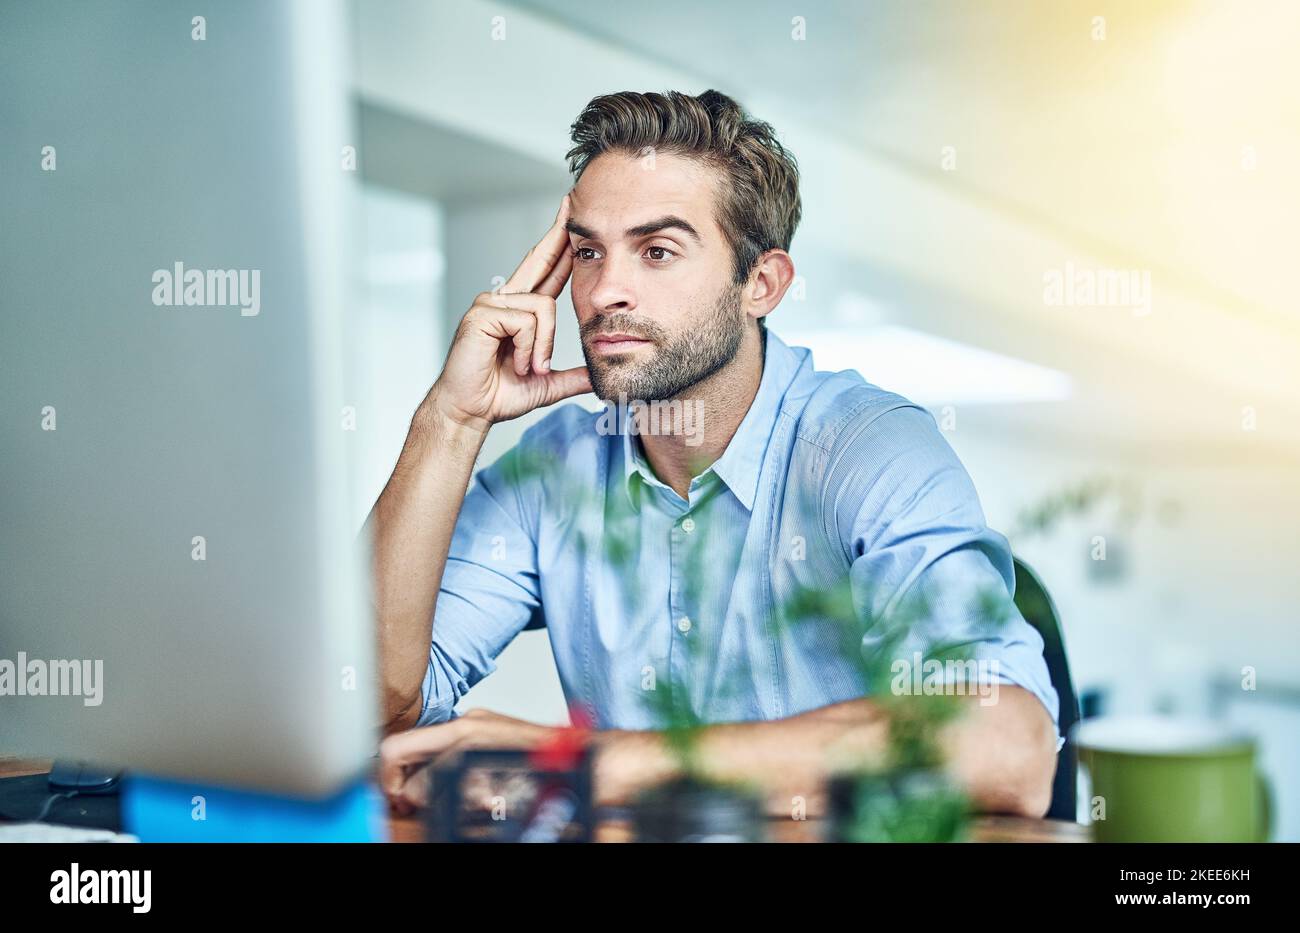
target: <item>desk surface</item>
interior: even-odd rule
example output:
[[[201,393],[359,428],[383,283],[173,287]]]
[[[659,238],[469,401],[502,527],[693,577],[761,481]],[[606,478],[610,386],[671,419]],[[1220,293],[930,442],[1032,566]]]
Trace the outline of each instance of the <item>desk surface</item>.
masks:
[[[981,816],[974,821],[970,838],[975,842],[1015,842],[1072,843],[1089,841],[1089,829],[1083,825],[1063,821],[1000,816]],[[768,825],[768,839],[774,842],[816,842],[820,837],[823,827],[819,820],[798,821],[786,819],[772,819]],[[424,827],[419,817],[390,817],[388,823],[390,840],[394,842],[405,843],[424,841]],[[0,758],[0,778],[47,773],[51,765],[50,760],[32,760]],[[631,828],[623,822],[610,822],[600,825],[596,838],[601,842],[631,842]]]
[[[982,843],[1000,842],[1011,843],[1080,843],[1089,841],[1089,829],[1083,825],[1064,821],[1003,816],[983,816],[975,818],[970,841]],[[821,820],[813,819],[801,821],[774,817],[768,824],[768,842],[808,843],[819,841],[823,829]],[[424,829],[419,817],[400,818],[391,816],[388,821],[390,841],[400,843],[423,842]],[[626,823],[605,822],[598,827],[596,842],[632,842],[632,828]]]

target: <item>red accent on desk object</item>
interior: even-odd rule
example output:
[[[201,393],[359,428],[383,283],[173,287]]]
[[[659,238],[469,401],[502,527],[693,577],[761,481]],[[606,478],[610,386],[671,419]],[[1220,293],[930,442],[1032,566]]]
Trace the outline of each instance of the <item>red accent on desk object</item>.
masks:
[[[547,737],[531,751],[529,760],[532,767],[542,771],[570,771],[578,766],[589,743],[591,734],[590,721],[580,708],[573,706],[570,710],[571,726],[558,727],[550,732]]]

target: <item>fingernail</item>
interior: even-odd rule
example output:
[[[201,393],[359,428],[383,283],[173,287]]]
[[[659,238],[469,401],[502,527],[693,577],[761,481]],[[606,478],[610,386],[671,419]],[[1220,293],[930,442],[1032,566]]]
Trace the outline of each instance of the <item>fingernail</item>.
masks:
[[[550,358],[545,358],[541,363],[539,368],[541,372],[550,372],[551,363]]]

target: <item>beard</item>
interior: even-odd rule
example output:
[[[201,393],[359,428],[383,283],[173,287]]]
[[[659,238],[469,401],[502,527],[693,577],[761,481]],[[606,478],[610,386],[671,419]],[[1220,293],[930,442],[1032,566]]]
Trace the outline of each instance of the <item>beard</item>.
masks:
[[[616,400],[621,396],[629,400],[666,401],[681,396],[685,391],[717,372],[736,356],[744,334],[744,318],[740,308],[740,286],[728,285],[708,313],[686,333],[671,335],[650,321],[639,321],[630,315],[617,312],[607,315],[598,315],[582,326],[580,333],[585,357],[594,394],[602,400]],[[647,359],[638,361],[633,353],[598,358],[588,351],[588,341],[603,332],[621,332],[652,341],[653,347]]]

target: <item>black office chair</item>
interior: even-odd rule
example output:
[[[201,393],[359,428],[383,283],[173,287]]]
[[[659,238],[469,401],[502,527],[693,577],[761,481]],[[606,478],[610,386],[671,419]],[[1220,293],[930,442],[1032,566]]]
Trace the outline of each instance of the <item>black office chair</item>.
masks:
[[[1077,817],[1077,755],[1069,732],[1080,717],[1080,708],[1072,681],[1058,614],[1050,596],[1034,571],[1019,558],[1015,558],[1015,604],[1026,621],[1040,633],[1044,642],[1044,651],[1051,682],[1059,697],[1059,728],[1066,741],[1059,753],[1048,818],[1075,821]]]

